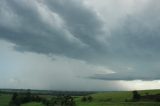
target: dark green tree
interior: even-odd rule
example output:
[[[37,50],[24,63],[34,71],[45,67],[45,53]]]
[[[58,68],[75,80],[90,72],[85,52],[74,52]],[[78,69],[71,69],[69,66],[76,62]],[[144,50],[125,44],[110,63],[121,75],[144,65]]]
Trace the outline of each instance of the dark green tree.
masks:
[[[86,102],[87,100],[87,99],[84,95],[81,100],[82,102]]]
[[[90,103],[93,99],[93,97],[92,96],[88,96],[88,100]]]
[[[139,101],[141,97],[141,95],[136,91],[131,92],[133,93],[133,98],[132,96],[133,101]]]
[[[17,96],[18,98],[18,93],[15,92],[14,94],[13,92],[12,101],[16,100]]]

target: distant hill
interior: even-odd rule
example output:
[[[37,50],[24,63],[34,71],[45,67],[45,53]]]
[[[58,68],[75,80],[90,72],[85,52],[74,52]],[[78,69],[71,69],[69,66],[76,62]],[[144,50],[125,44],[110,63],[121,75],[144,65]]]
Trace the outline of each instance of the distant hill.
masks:
[[[77,96],[81,96],[90,94],[97,93],[97,91],[60,91],[56,90],[58,91],[54,90],[34,90],[30,89],[31,93],[41,95],[50,95],[59,96],[64,95]],[[29,89],[0,89],[0,92],[3,93],[9,94],[12,93],[16,92],[20,93],[24,93]]]

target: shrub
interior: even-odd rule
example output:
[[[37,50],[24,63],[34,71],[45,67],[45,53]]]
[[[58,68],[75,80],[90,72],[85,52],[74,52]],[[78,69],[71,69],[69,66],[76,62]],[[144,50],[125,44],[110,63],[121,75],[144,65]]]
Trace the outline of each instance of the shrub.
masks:
[[[133,98],[132,96],[133,101],[139,101],[141,97],[141,95],[136,91],[131,92],[133,93]]]
[[[87,100],[87,99],[84,95],[81,100],[82,102],[86,102]]]
[[[90,103],[93,99],[93,97],[92,96],[88,96],[88,100]]]

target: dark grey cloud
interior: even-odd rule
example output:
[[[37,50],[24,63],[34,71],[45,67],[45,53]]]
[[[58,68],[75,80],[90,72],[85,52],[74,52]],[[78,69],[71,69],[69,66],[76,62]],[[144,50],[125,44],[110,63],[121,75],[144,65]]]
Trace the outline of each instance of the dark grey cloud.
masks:
[[[10,0],[4,1],[4,0],[0,2],[2,2],[1,11],[0,17],[9,18],[10,21],[6,22],[1,22],[0,26],[1,38],[8,40],[16,44],[18,50],[31,51],[48,54],[59,54],[71,57],[83,57],[86,53],[91,52],[95,52],[95,49],[100,49],[100,42],[96,39],[97,35],[104,33],[102,30],[103,25],[96,15],[95,15],[93,11],[84,6],[81,2],[71,0],[67,1],[53,1],[49,0],[45,1],[41,1],[41,2],[37,0],[33,2],[24,0],[20,1],[15,0],[11,1]],[[13,27],[10,25],[13,24]],[[8,13],[7,15],[4,13]]]
[[[106,16],[106,13],[103,21],[98,13],[88,6],[82,1],[76,0],[34,0],[36,1],[28,0],[0,0],[0,38],[6,40],[15,44],[15,49],[19,51],[27,51],[45,54],[46,55],[58,55],[65,56],[69,58],[80,59],[86,61],[90,64],[106,66],[107,68],[111,70],[116,73],[108,74],[92,74],[88,77],[93,79],[114,80],[134,80],[138,79],[145,80],[155,80],[159,79],[160,74],[158,64],[160,63],[159,59],[160,55],[159,46],[160,34],[159,29],[160,27],[159,23],[160,19],[159,10],[160,10],[159,5],[160,3],[156,1],[157,3],[151,1],[145,5],[141,11],[135,9],[133,13],[129,14],[125,13],[119,21],[116,21],[117,27],[115,24],[113,28],[109,28],[104,21]],[[119,12],[118,15],[122,15]],[[122,12],[123,14],[124,8]]]
[[[86,44],[90,45],[90,46],[95,48],[97,49],[101,46],[97,45],[101,42],[98,42],[97,37],[105,34],[102,30],[103,26],[103,24],[95,13],[95,12],[91,10],[88,8],[84,7],[84,5],[80,2],[72,0],[70,1],[49,1],[47,2],[50,9],[57,12],[65,21],[67,26],[67,29],[76,37],[82,41]],[[72,3],[73,5],[70,4]]]

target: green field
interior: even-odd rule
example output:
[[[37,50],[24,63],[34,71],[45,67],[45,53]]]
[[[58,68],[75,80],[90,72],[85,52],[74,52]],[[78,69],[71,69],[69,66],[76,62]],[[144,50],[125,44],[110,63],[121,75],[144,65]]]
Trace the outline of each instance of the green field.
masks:
[[[101,102],[95,102],[91,103],[80,103],[76,105],[79,106],[160,106],[160,104],[158,103],[147,103],[149,102],[145,103],[147,102],[137,103],[129,103],[119,102],[115,103],[109,102],[111,103]]]
[[[147,101],[143,102],[145,101],[135,102],[125,102],[125,99],[131,99],[132,97],[132,92],[126,91],[122,92],[107,92],[92,94],[93,100],[92,102],[81,102],[81,97],[77,98],[76,101],[77,106],[160,106],[160,102]],[[156,94],[160,93],[160,90],[147,90],[143,91],[139,91],[139,92],[141,95],[145,95],[147,93],[152,94]],[[107,101],[110,99],[111,99],[111,101]]]
[[[8,104],[11,98],[11,95],[5,94],[0,94],[0,106],[8,106]]]
[[[31,103],[24,104],[21,106],[45,106],[41,103],[40,103],[31,102]]]
[[[132,97],[132,92],[126,91],[122,91],[124,92],[109,92],[97,93],[90,95],[93,97],[93,101],[91,102],[82,102],[81,99],[83,97],[79,96],[75,98],[76,104],[76,106],[160,106],[160,102],[148,101],[131,102],[125,102],[125,99],[131,99]],[[9,102],[11,98],[11,95],[7,94],[0,94],[0,106],[8,106]],[[148,90],[144,91],[140,91],[138,92],[142,95],[145,95],[146,93],[153,94],[159,94],[160,92],[160,90]],[[21,105],[22,106],[45,106],[41,103],[37,103],[33,102],[31,103],[29,103]],[[51,99],[52,96],[42,96],[48,99]]]

